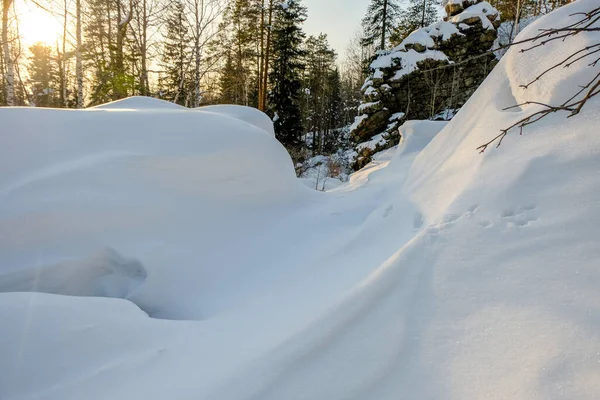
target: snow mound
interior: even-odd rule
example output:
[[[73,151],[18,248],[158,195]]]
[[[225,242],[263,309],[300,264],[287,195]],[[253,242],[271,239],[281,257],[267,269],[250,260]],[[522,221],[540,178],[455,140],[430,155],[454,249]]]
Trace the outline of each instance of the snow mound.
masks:
[[[74,261],[69,261],[49,266],[44,266],[7,273],[0,273],[0,292],[40,292],[73,296],[88,296],[118,298],[126,298],[133,293],[143,282],[147,276],[144,268],[137,260],[129,260],[122,257],[112,249],[107,249],[85,259]]]
[[[271,136],[275,137],[275,133],[273,123],[269,117],[264,113],[254,108],[241,106],[229,105],[215,105],[211,106],[206,106],[198,108],[199,111],[215,113],[233,118],[238,119],[263,130],[270,134]]]
[[[200,319],[216,307],[215,292],[226,293],[230,275],[250,270],[248,256],[271,245],[268,236],[249,240],[248,236],[255,224],[262,220],[265,225],[272,219],[267,210],[282,207],[310,193],[297,179],[291,158],[281,144],[261,129],[240,120],[209,112],[157,110],[142,116],[136,111],[108,112],[1,108],[0,115],[3,125],[0,138],[0,273],[23,271],[18,280],[26,286],[29,268],[41,265],[61,265],[70,260],[86,258],[101,248],[109,247],[140,261],[149,276],[131,300],[155,317],[179,319]],[[98,293],[83,272],[77,279],[83,279],[81,294]],[[223,259],[221,249],[225,242],[241,250]],[[201,278],[190,279],[185,273],[170,274],[171,268],[199,274]],[[195,299],[178,295],[187,286]],[[47,291],[61,293],[75,293],[61,287]]]
[[[430,121],[410,120],[412,121],[407,121],[399,128],[401,139],[397,152],[398,155],[406,155],[412,153],[417,153],[423,150],[429,143],[448,123],[444,121]]]
[[[130,97],[90,108],[90,109],[103,110],[136,110],[140,111],[149,110],[177,110],[182,111],[187,110],[187,108],[177,104],[170,102],[154,98],[142,96],[133,96]]]

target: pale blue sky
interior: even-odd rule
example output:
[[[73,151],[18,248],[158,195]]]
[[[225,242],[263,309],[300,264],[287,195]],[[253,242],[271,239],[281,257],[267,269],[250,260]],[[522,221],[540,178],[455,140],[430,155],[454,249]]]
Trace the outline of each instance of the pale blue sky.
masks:
[[[308,8],[308,18],[303,28],[308,35],[316,35],[322,32],[328,35],[330,45],[337,51],[339,61],[343,60],[348,42],[355,32],[360,26],[361,21],[366,12],[370,0],[303,0],[304,5]]]

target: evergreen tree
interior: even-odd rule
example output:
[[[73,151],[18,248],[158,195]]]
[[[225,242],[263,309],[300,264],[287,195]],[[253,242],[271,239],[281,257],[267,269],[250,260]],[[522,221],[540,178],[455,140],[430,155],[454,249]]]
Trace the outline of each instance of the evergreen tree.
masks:
[[[38,42],[30,47],[31,54],[27,68],[29,76],[29,81],[35,105],[39,107],[57,107],[61,106],[59,90],[59,75],[57,69],[56,60],[52,55],[52,47]]]
[[[186,15],[185,7],[182,1],[174,1],[170,3],[168,13],[165,20],[165,29],[161,59],[161,66],[165,74],[160,81],[161,94],[164,99],[181,105],[188,106],[190,97],[193,93],[193,83],[189,74],[189,68],[191,60],[191,56],[189,44],[191,39],[188,30],[188,23]]]
[[[305,44],[306,50],[306,66],[304,88],[304,99],[303,103],[305,124],[306,132],[312,134],[312,150],[314,154],[323,152],[325,141],[325,137],[330,131],[330,120],[328,114],[328,106],[331,93],[330,78],[335,68],[336,58],[336,54],[334,50],[330,48],[326,34],[320,34],[318,37],[311,36],[307,39]]]
[[[365,36],[363,39],[363,46],[378,44],[378,49],[385,49],[389,36],[393,33],[396,23],[401,11],[399,5],[398,0],[371,0],[367,13],[362,22],[365,32]]]
[[[409,34],[418,29],[429,25],[435,22],[438,18],[437,6],[439,5],[439,0],[410,0],[410,4],[408,8],[402,10],[399,16],[399,21],[395,30],[390,38],[393,45],[397,45],[403,41]]]
[[[336,68],[330,72],[327,78],[327,84],[325,116],[325,124],[324,147],[326,152],[335,152],[337,146],[339,130],[337,129],[343,126],[343,111],[342,90],[341,77],[338,68]]]
[[[273,58],[271,72],[269,76],[271,84],[271,90],[269,98],[269,112],[273,116],[275,130],[277,138],[288,148],[297,148],[300,143],[302,132],[302,120],[300,107],[302,82],[301,73],[304,68],[302,60],[303,53],[302,46],[305,35],[301,26],[306,18],[306,8],[300,4],[300,0],[287,0],[275,8],[275,17],[272,29],[272,46]]]
[[[260,6],[256,0],[233,0],[224,13],[221,25],[222,34],[218,39],[221,45],[221,51],[226,51],[231,58],[230,68],[224,68],[221,72],[221,81],[235,81],[236,85],[229,88],[229,97],[235,100],[234,104],[257,106],[258,100],[258,47],[260,32],[260,28],[256,23],[260,18]],[[226,73],[232,76],[222,76]]]
[[[219,82],[220,94],[221,92],[220,102],[224,104],[239,104],[243,103],[243,92],[239,90],[239,85],[237,81],[237,72],[234,63],[232,53],[231,51],[227,51],[225,63],[221,70]]]

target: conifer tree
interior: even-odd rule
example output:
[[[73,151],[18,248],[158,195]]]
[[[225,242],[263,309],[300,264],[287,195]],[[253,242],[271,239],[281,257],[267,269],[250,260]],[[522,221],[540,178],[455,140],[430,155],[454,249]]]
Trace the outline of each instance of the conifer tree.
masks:
[[[328,104],[331,93],[330,78],[335,68],[336,54],[334,50],[330,48],[326,34],[320,34],[318,37],[311,36],[307,39],[305,44],[306,50],[306,64],[304,88],[304,92],[305,100],[303,101],[305,125],[306,132],[312,134],[312,150],[314,154],[318,153],[322,153],[325,142],[325,137],[330,130],[328,111]]]
[[[193,84],[189,75],[189,71],[191,60],[190,38],[186,13],[185,6],[182,1],[173,1],[169,6],[168,13],[165,19],[165,23],[161,59],[161,66],[165,74],[160,81],[160,87],[162,98],[180,105],[188,106],[190,97],[193,93]]]
[[[276,136],[286,147],[293,148],[298,147],[303,131],[300,105],[302,84],[301,75],[304,65],[302,61],[303,51],[302,46],[305,35],[302,30],[302,24],[306,18],[306,8],[300,4],[300,0],[287,0],[276,7],[274,23],[272,29],[272,46],[273,58],[270,76],[271,88],[269,99],[269,112],[273,117]]]
[[[31,54],[27,68],[29,76],[29,84],[32,92],[34,104],[39,107],[57,107],[62,106],[60,99],[59,80],[59,75],[57,69],[56,60],[53,56],[51,47],[42,43],[38,43],[31,46],[29,50]]]
[[[393,45],[397,45],[405,39],[409,34],[418,29],[429,25],[435,22],[438,18],[437,6],[439,5],[439,0],[410,0],[410,6],[400,12],[398,24],[390,39]]]
[[[230,81],[236,80],[237,84],[229,89],[229,97],[237,100],[234,104],[253,106],[258,106],[258,48],[257,44],[260,36],[260,28],[256,23],[260,18],[260,6],[256,1],[248,0],[233,0],[224,13],[221,28],[223,34],[218,38],[223,50],[231,57],[231,66],[222,70],[221,75],[221,80]],[[234,74],[229,77],[223,77],[224,73]]]
[[[371,0],[367,13],[362,22],[365,32],[365,36],[363,39],[363,46],[378,44],[378,49],[384,49],[390,36],[394,31],[397,19],[400,14],[400,8],[398,0]]]

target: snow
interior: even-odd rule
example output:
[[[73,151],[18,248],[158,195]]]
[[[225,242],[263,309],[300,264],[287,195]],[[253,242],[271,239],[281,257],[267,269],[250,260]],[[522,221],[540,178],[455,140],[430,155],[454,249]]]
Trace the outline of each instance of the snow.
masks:
[[[0,299],[0,396],[1,400],[216,399],[223,400],[378,399],[504,399],[555,398],[593,400],[600,398],[600,305],[599,282],[600,170],[599,99],[593,98],[576,118],[558,112],[528,127],[522,136],[512,131],[500,147],[479,155],[475,149],[505,127],[536,109],[503,111],[524,97],[549,102],[561,100],[599,68],[574,66],[553,71],[544,82],[525,91],[518,86],[563,56],[564,51],[598,39],[598,33],[581,34],[523,54],[512,48],[451,122],[406,122],[400,148],[386,150],[345,184],[324,193],[308,189],[295,176],[292,161],[277,141],[252,124],[215,113],[154,108],[151,113],[127,109],[69,111],[34,109],[0,109],[0,273],[22,283],[40,274],[44,285],[66,293],[8,292],[23,287],[4,279]],[[116,264],[114,271],[135,269],[145,279],[117,293],[121,298],[89,297],[93,289],[71,296],[58,279],[70,273],[86,287],[104,276],[98,272]],[[533,23],[520,34],[522,38],[542,28],[565,25],[596,5],[596,0],[579,0]]]
[[[490,4],[484,1],[476,4],[469,7],[459,14],[449,18],[448,21],[454,24],[460,25],[464,20],[472,18],[479,18],[484,29],[495,29],[492,23],[488,18],[488,16],[495,16],[497,21],[500,17],[499,12]]]
[[[371,108],[377,106],[381,104],[380,100],[375,102],[363,103],[358,107],[358,112],[361,113],[362,113]]]
[[[378,93],[377,89],[376,89],[372,86],[370,86],[364,91],[364,95],[367,96],[371,96]]]
[[[111,249],[103,249],[102,251],[86,259],[63,262],[56,265],[36,267],[32,269],[20,270],[10,273],[0,274],[0,292],[39,292],[77,296],[87,296],[125,298],[134,293],[137,288],[143,283],[147,275],[143,267],[138,261],[125,259]]]
[[[390,81],[397,81],[414,71],[419,69],[418,68],[417,64],[422,61],[429,59],[443,61],[448,61],[448,57],[443,53],[439,51],[435,50],[427,50],[424,52],[419,53],[412,49],[405,52],[398,52],[402,54],[402,68],[397,70],[394,76]]]
[[[93,107],[90,109],[103,110],[116,110],[131,111],[135,110],[139,111],[150,110],[168,110],[168,109],[181,111],[186,110],[186,108],[176,104],[162,100],[153,98],[140,96],[136,96]]]
[[[265,114],[254,108],[241,106],[223,105],[214,105],[210,106],[206,106],[198,108],[199,111],[214,113],[243,121],[249,124],[259,128],[265,131],[273,137],[275,137],[275,133],[273,123],[279,118],[276,114],[272,120]]]
[[[349,132],[352,132],[357,129],[360,124],[366,119],[368,118],[368,114],[364,114],[356,117],[355,116],[355,120],[349,129]]]
[[[449,22],[441,21],[427,27],[421,28],[413,32],[407,37],[402,42],[396,49],[405,49],[407,45],[413,45],[417,43],[429,49],[433,49],[436,45],[434,37],[444,41],[449,40],[452,35],[463,35],[459,30],[455,24]]]
[[[389,121],[393,121],[391,122],[397,121],[404,117],[405,115],[405,113],[401,112],[397,112],[399,113],[394,113],[389,119]]]
[[[379,145],[382,145],[386,143],[386,139],[383,138],[383,134],[380,134],[373,136],[372,139],[366,142],[361,143],[356,146],[358,150],[362,150],[366,148],[373,150]]]

